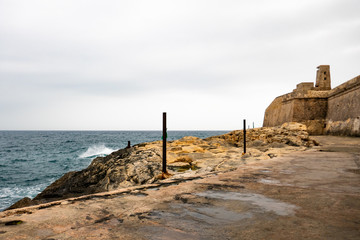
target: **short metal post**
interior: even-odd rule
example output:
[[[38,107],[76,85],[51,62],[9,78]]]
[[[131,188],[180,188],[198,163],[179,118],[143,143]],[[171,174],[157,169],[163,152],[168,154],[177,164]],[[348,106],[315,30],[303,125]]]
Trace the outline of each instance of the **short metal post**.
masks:
[[[128,144],[126,148],[131,148],[131,143],[132,142],[128,141]]]
[[[167,133],[166,120],[166,112],[163,112],[163,160],[162,171],[163,173],[167,173],[166,166],[166,149],[167,135],[166,131]]]
[[[243,152],[245,155],[246,151],[246,121],[244,118],[243,123],[243,142],[244,140],[243,144],[244,146],[243,145],[244,152]]]

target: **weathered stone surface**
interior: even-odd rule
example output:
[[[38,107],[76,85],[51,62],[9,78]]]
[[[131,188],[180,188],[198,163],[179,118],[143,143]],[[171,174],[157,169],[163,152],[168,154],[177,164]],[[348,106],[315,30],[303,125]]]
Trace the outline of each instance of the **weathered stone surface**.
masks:
[[[356,118],[350,118],[344,121],[336,121],[328,120],[326,124],[325,132],[328,134],[335,135],[354,136],[360,137],[360,116]]]
[[[287,122],[283,124],[282,123],[281,128],[282,128],[292,131],[307,131],[307,129],[306,125],[295,122]]]
[[[18,201],[14,204],[12,205],[8,208],[6,209],[8,210],[12,209],[21,208],[29,206],[31,206],[33,203],[31,199],[27,197],[24,198]]]
[[[156,180],[156,176],[160,174],[160,155],[158,149],[141,149],[141,147],[134,147],[119,150],[105,157],[99,157],[94,159],[88,168],[77,172],[69,172],[49,186],[41,193],[34,198],[35,201],[38,200],[46,201],[65,198],[94,193],[113,190],[124,187],[154,182]]]
[[[327,98],[322,96],[317,96],[313,94],[310,97],[305,94],[299,95],[299,93],[295,94],[291,93],[286,95],[281,96],[275,99],[266,110],[265,113],[263,126],[265,127],[278,126],[284,123],[289,122],[297,122],[305,124],[308,128],[308,132],[314,135],[322,134],[323,130],[324,124],[317,124],[317,123],[325,120],[327,112]]]
[[[325,133],[335,135],[360,136],[360,76],[358,76],[330,91],[329,103]]]

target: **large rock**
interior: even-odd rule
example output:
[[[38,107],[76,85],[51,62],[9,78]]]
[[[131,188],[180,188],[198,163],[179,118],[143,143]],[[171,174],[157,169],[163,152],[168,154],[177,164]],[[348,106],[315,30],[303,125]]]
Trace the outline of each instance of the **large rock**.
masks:
[[[18,201],[12,205],[8,208],[6,209],[8,210],[12,209],[21,208],[33,205],[34,203],[30,198],[26,197]]]
[[[287,122],[283,124],[282,123],[281,128],[282,128],[292,131],[307,131],[307,129],[306,125],[300,123],[294,122]]]
[[[69,172],[46,188],[46,189],[34,198],[34,201],[40,200],[45,201],[53,200],[107,191],[130,186],[154,182],[161,169],[160,162],[161,157],[156,150],[149,149],[139,150],[137,146],[132,148],[121,149],[105,157],[99,157],[94,159],[87,169],[76,172]]]

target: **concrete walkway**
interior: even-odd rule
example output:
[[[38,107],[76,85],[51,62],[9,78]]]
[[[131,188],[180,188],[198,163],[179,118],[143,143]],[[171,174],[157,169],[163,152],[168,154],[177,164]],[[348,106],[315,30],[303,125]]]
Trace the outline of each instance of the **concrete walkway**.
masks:
[[[322,136],[316,138],[322,145],[306,151],[292,153],[285,156],[246,164],[234,171],[203,176],[188,181],[182,180],[144,187],[134,188],[75,199],[60,201],[53,204],[16,210],[0,213],[0,239],[155,239],[309,239],[360,239],[360,138],[353,138]]]

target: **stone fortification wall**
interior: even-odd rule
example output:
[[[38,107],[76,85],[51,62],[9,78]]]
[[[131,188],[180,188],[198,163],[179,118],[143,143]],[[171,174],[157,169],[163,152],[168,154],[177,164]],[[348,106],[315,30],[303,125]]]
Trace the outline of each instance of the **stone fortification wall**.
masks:
[[[330,91],[328,101],[328,108],[326,120],[325,134],[339,135],[360,136],[360,76],[358,76],[344,83]]]
[[[278,126],[286,122],[297,122],[305,124],[308,128],[309,133],[318,135],[323,133],[324,121],[326,117],[327,109],[327,99],[324,91],[318,92],[314,91],[310,91],[305,94],[300,94],[296,91],[279,97],[274,100],[265,111],[265,114],[263,126],[265,127]]]
[[[319,65],[317,73],[317,77],[315,86],[310,82],[305,82],[298,84],[296,89],[292,92],[278,97],[269,105],[265,112],[263,127],[269,127],[278,126],[286,122],[298,122],[306,125],[309,133],[315,135],[326,134],[356,136],[360,136],[360,75],[331,90],[330,73],[330,69],[328,65]]]
[[[292,117],[293,113],[292,103],[293,102],[289,101],[284,102],[285,95],[276,98],[269,106],[266,110],[265,113],[263,126],[266,127],[274,126],[278,126],[285,122],[291,122]]]
[[[292,121],[297,122],[301,122],[305,120],[321,120],[326,118],[327,110],[327,99],[325,98],[300,98],[296,99],[293,99],[293,117]]]
[[[307,126],[308,132],[313,135],[320,135],[324,133],[324,125],[327,112],[327,98],[302,98],[300,99],[294,99],[293,109],[294,115],[292,121],[301,123]]]

